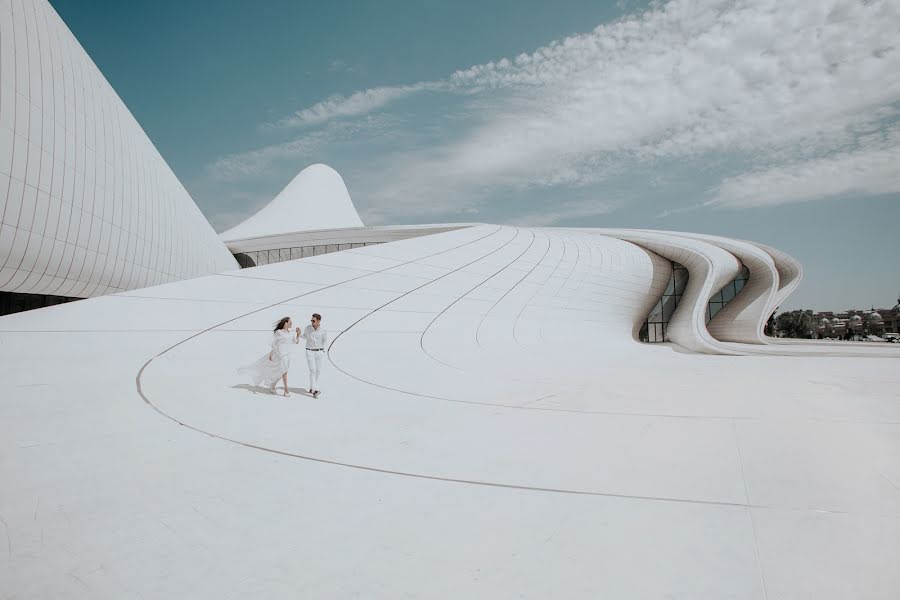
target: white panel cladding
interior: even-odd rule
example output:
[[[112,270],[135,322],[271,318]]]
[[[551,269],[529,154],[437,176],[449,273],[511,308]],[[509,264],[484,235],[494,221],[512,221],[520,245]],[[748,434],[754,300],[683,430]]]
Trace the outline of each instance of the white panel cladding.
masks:
[[[747,267],[750,273],[749,280],[738,295],[728,302],[712,319],[707,325],[707,329],[717,340],[724,341],[757,344],[766,344],[763,329],[771,312],[772,300],[779,283],[779,275],[774,261],[771,255],[752,243],[715,236],[686,233],[677,233],[681,237],[696,239],[710,243],[731,253]]]
[[[791,256],[784,252],[775,248],[755,242],[750,242],[771,256],[779,275],[778,288],[773,297],[769,311],[770,315],[784,299],[788,297],[799,284],[803,275],[803,271],[801,263]]]
[[[111,86],[46,0],[15,0],[0,4],[0,291],[83,297],[103,295],[237,268],[234,260],[188,194]]]
[[[599,233],[631,242],[683,265],[689,271],[689,280],[681,300],[668,324],[667,335],[673,343],[695,352],[714,354],[731,354],[736,352],[725,347],[707,331],[705,319],[709,298],[736,276],[740,269],[740,262],[735,256],[721,248],[701,240],[683,237],[676,233],[645,230],[607,229],[597,229]]]
[[[584,231],[629,241],[685,266],[689,272],[689,283],[667,327],[667,334],[672,342],[686,349],[699,353],[739,355],[848,356],[896,356],[895,352],[881,344],[867,347],[856,345],[840,347],[833,344],[801,340],[784,340],[762,336],[762,328],[767,317],[798,285],[802,277],[802,267],[798,261],[782,251],[758,243],[697,234],[649,230],[596,229]],[[706,308],[711,296],[732,280],[738,272],[742,261],[750,271],[750,278],[739,294],[706,325],[705,320]]]

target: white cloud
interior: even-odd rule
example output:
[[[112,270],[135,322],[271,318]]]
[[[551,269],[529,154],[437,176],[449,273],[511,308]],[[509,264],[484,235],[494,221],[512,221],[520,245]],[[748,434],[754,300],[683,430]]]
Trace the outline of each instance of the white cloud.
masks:
[[[535,179],[552,177],[561,169],[572,168],[571,183],[592,181],[591,158],[620,155],[625,160],[692,157],[722,151],[752,154],[807,142],[826,152],[845,145],[850,130],[893,113],[900,96],[900,49],[895,49],[900,3],[889,1],[822,0],[798,2],[772,0],[728,1],[675,0],[656,10],[598,28],[588,34],[570,37],[514,59],[479,65],[452,75],[454,84],[512,91],[514,102],[502,95],[486,125],[475,128],[464,142],[447,150],[452,159],[474,175],[507,173]]]
[[[275,165],[288,161],[295,163],[314,162],[316,157],[329,145],[361,135],[383,130],[395,122],[388,117],[370,115],[364,119],[348,122],[334,122],[321,129],[308,132],[299,138],[249,151],[230,154],[219,158],[207,165],[206,172],[213,180],[228,182],[257,177],[264,174]]]
[[[712,199],[706,205],[727,208],[751,208],[837,197],[851,194],[872,195],[900,193],[900,128],[895,127],[882,142],[871,148],[839,153],[829,156],[750,172],[726,179],[718,186]]]
[[[318,133],[283,143],[264,147],[257,150],[223,156],[207,166],[207,172],[213,179],[221,181],[234,181],[261,174],[275,161],[295,157],[311,156],[321,144],[325,136]]]
[[[345,72],[350,73],[354,72],[354,68],[349,65],[346,61],[340,59],[336,59],[329,62],[328,72]]]
[[[584,33],[559,40],[529,53],[470,67],[439,81],[373,88],[319,102],[278,122],[281,127],[317,126],[386,109],[391,102],[426,90],[458,93],[459,112],[469,117],[423,147],[407,147],[367,162],[356,175],[366,182],[368,209],[386,219],[414,211],[436,213],[476,207],[495,190],[589,186],[639,163],[703,159],[727,153],[752,171],[723,182],[715,196],[714,205],[755,206],[736,191],[743,183],[788,182],[796,189],[782,198],[802,198],[801,187],[827,167],[843,168],[846,176],[832,178],[833,186],[868,191],[884,189],[891,177],[900,181],[899,169],[884,161],[879,171],[862,167],[865,158],[889,159],[896,153],[897,139],[875,145],[863,132],[879,130],[883,123],[897,118],[900,101],[900,45],[897,41],[900,2],[893,0],[673,0]],[[825,193],[824,186],[810,186],[809,197]],[[294,152],[290,144],[273,147],[275,152]],[[864,176],[882,184],[859,185]]]
[[[436,88],[436,84],[425,82],[400,86],[383,86],[355,92],[348,96],[336,95],[301,110],[275,123],[271,127],[282,128],[299,127],[323,124],[333,119],[362,116],[381,108],[396,100],[424,91]]]

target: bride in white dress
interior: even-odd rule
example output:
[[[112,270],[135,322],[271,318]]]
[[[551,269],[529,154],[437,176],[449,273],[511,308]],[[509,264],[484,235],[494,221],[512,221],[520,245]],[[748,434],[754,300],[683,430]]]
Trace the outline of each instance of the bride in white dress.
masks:
[[[298,327],[293,336],[291,332],[292,322],[290,317],[284,317],[278,321],[275,327],[270,352],[252,364],[238,369],[241,373],[249,375],[253,385],[267,385],[273,394],[278,380],[282,379],[284,387],[284,396],[289,396],[288,383],[288,372],[290,365],[290,343],[298,344],[300,331]]]

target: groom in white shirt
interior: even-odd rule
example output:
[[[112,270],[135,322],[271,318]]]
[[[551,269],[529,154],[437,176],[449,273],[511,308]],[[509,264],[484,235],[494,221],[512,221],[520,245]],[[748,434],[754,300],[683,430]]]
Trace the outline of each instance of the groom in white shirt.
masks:
[[[311,319],[311,324],[306,326],[302,332],[297,327],[297,331],[301,338],[306,340],[306,356],[309,369],[310,379],[310,384],[309,393],[317,398],[320,392],[317,387],[317,383],[321,370],[321,365],[326,351],[327,339],[327,332],[321,325],[321,315],[317,313],[313,313]]]

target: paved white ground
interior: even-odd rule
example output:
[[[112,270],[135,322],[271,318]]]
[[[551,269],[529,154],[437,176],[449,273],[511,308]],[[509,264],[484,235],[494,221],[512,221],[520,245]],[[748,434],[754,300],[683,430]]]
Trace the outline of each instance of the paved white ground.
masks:
[[[661,262],[629,243],[572,231],[484,226],[225,274],[1,318],[0,330],[0,598],[472,598],[897,599],[900,591],[900,374],[897,359],[696,355],[632,341],[632,330],[661,291]],[[301,393],[308,383],[302,352],[292,362],[290,398],[270,395],[243,383],[235,369],[266,352],[272,322],[289,313],[299,325],[317,310],[334,340],[317,400]]]

